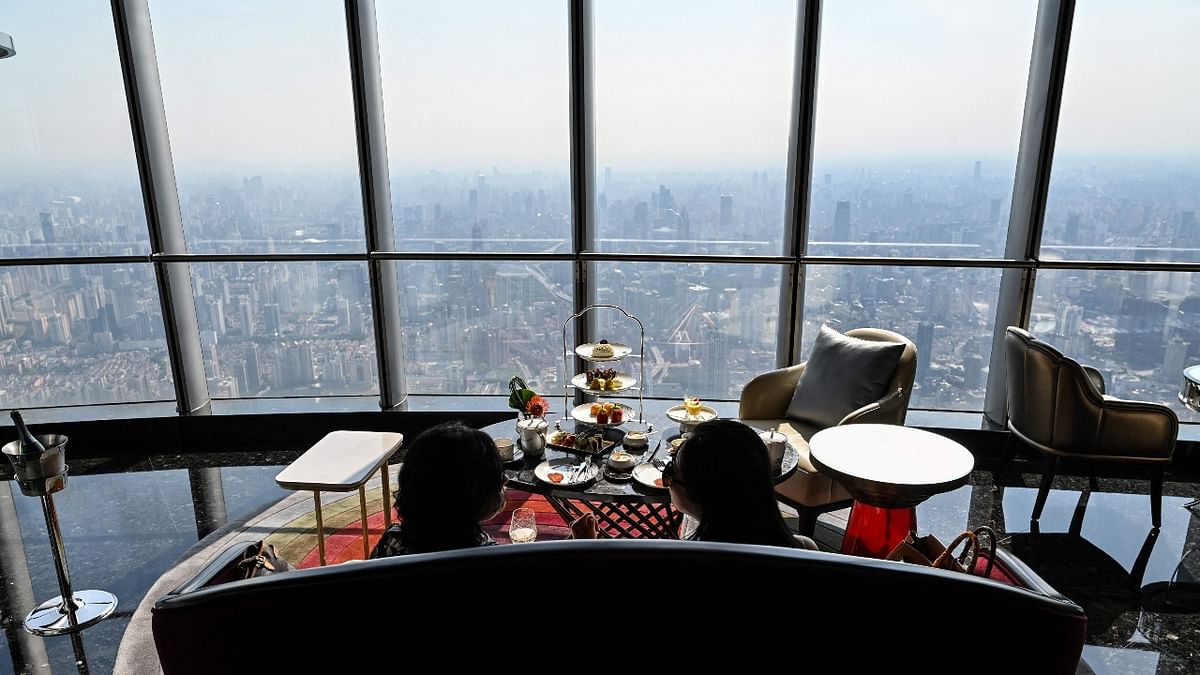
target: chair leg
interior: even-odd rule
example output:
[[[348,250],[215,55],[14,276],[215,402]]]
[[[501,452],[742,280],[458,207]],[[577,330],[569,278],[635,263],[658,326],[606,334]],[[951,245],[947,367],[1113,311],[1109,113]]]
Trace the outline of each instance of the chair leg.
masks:
[[[1150,491],[1152,514],[1152,525],[1156,529],[1161,527],[1162,496],[1165,468],[1160,465],[1153,470],[1151,481]]]
[[[998,486],[1000,483],[1000,479],[1004,474],[1011,460],[1015,450],[1015,442],[1014,434],[1010,431],[1006,442],[1005,449],[997,469],[993,474],[993,483]]]
[[[797,529],[798,533],[811,538],[814,536],[815,528],[818,519],[819,513],[817,509],[801,507],[797,509],[798,521]]]
[[[1058,461],[1058,457],[1050,455],[1048,464],[1043,475],[1031,518],[1036,521],[1040,519],[1051,486]]]

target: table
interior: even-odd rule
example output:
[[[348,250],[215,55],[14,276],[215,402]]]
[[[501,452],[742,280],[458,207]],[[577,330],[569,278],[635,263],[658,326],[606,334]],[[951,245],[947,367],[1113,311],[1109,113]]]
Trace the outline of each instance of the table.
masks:
[[[816,468],[844,486],[855,499],[841,550],[846,554],[883,558],[912,530],[916,530],[916,506],[933,495],[953,490],[965,484],[974,465],[974,458],[970,451],[951,439],[927,431],[895,425],[875,424],[852,424],[820,430],[809,440],[811,460]]]
[[[390,458],[402,446],[403,434],[386,432],[337,430],[329,433],[293,462],[276,475],[275,480],[284,489],[313,490],[320,566],[326,564],[324,536],[320,495],[322,491],[348,492],[359,490],[364,558],[370,554],[366,506],[365,484],[375,472],[381,470],[384,522],[385,529],[391,523],[389,476],[386,466]]]
[[[647,487],[633,480],[611,481],[601,472],[597,479],[577,486],[562,487],[545,484],[534,476],[534,468],[543,461],[564,458],[581,459],[583,455],[547,447],[543,456],[530,457],[508,464],[506,472],[509,486],[544,496],[555,511],[569,523],[585,513],[595,514],[600,535],[615,538],[635,537],[646,538],[678,538],[683,515],[671,507],[669,490]],[[673,430],[669,434],[659,429],[648,434],[648,442],[644,451],[626,450],[642,461],[667,458],[669,442],[678,436],[673,422],[664,426]],[[519,435],[515,433],[515,422],[510,420],[483,428],[492,438],[513,437],[522,451]],[[797,469],[799,453],[790,444],[785,452],[780,474],[775,479],[777,483],[790,477]],[[602,466],[613,449],[619,448],[624,432],[619,426],[605,429],[605,438],[617,441],[613,448],[595,456],[594,461]],[[595,428],[581,424],[576,426],[575,431]]]
[[[1200,365],[1195,365],[1184,369],[1183,373],[1184,381],[1179,394],[1179,400],[1189,409],[1196,412],[1200,412]]]

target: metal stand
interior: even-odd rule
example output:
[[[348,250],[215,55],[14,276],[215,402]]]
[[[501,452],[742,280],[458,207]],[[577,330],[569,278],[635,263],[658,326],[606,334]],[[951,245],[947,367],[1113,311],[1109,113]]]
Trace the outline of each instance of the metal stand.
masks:
[[[4,452],[13,463],[17,473],[17,481],[23,495],[40,497],[54,560],[60,595],[40,604],[26,616],[23,626],[28,633],[41,636],[51,636],[75,633],[106,618],[114,612],[117,605],[116,596],[103,590],[88,590],[72,591],[60,527],[52,494],[65,488],[69,468],[62,463],[62,450],[67,440],[66,435],[37,436],[47,449],[42,456],[23,454],[19,440],[4,446]],[[62,468],[60,473],[49,475],[43,470],[47,467]]]
[[[645,370],[645,333],[644,326],[640,320],[619,306],[611,304],[597,304],[588,306],[572,315],[564,322],[562,331],[564,359],[564,419],[569,419],[570,411],[573,407],[570,403],[571,379],[572,368],[570,359],[572,351],[568,348],[567,337],[567,329],[571,322],[596,309],[614,309],[620,312],[626,317],[637,323],[640,333],[639,350],[637,355],[640,365],[640,376],[635,388],[638,392],[639,400],[638,423],[646,424],[644,412],[644,390],[646,385]],[[604,392],[592,392],[585,388],[580,390],[592,394],[601,394]],[[604,362],[612,362],[615,360],[607,360]],[[586,357],[580,357],[587,361]]]

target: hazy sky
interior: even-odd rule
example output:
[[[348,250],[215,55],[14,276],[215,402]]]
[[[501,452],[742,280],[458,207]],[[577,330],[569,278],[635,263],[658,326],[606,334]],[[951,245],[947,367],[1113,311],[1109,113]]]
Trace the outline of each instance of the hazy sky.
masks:
[[[817,161],[922,156],[1008,159],[1015,157],[1037,0],[955,1],[839,0],[825,3],[817,119]],[[595,0],[597,162],[601,165],[704,168],[781,167],[785,161],[795,18],[795,1]],[[239,173],[287,168],[355,171],[355,154],[343,4],[335,0],[150,0],[176,168],[181,172],[217,169]],[[396,169],[568,169],[567,5],[566,0],[378,1],[390,159]],[[1090,0],[1078,4],[1058,147],[1059,155],[1200,154],[1200,49],[1195,48],[1200,4],[1193,0]],[[0,171],[81,168],[133,169],[133,157],[109,6],[105,0],[57,0],[0,4],[0,30],[14,36],[18,56],[0,62]]]

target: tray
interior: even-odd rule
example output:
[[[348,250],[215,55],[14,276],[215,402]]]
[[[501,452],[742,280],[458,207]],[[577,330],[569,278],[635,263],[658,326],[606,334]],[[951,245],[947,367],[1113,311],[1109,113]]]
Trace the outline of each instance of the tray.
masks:
[[[550,440],[557,432],[553,432],[547,436],[547,447],[562,451],[570,452],[583,455],[598,455],[603,453],[615,446],[619,442],[605,438],[603,439],[599,450],[594,452],[589,448],[577,448],[572,446],[555,443]]]

